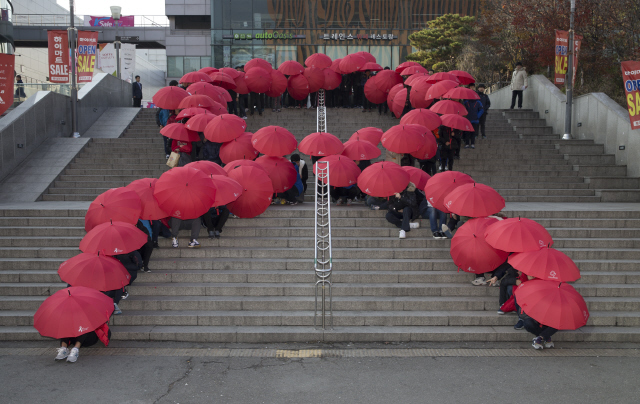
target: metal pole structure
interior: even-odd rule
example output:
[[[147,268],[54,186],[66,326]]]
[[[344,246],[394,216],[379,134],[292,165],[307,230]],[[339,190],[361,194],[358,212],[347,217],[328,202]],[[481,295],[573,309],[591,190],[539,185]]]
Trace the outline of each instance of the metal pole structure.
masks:
[[[571,0],[570,19],[570,25],[568,45],[568,69],[566,79],[566,104],[565,127],[565,131],[562,140],[569,140],[573,137],[571,136],[572,126],[572,109],[573,87],[574,53],[575,49],[574,40],[574,26],[575,4],[575,0]]]
[[[116,70],[116,74],[118,79],[121,79],[121,68],[120,51],[120,47],[121,43],[118,39],[118,34],[119,20],[114,20],[116,25],[116,39],[114,43],[116,50],[116,64],[117,62]]]
[[[330,186],[329,169],[329,161],[318,161],[316,164],[316,179],[317,183],[315,197],[315,247],[314,268],[316,277],[315,292],[314,326],[324,329],[328,326],[333,328],[332,304],[332,284],[331,280],[332,266],[331,218],[330,211],[330,197],[329,190]],[[329,296],[328,310],[326,302],[327,292]],[[327,322],[327,310],[330,318]],[[318,323],[318,316],[322,319]]]
[[[69,49],[69,53],[71,60],[71,87],[70,91],[71,99],[71,109],[72,133],[74,138],[79,138],[78,125],[77,105],[78,97],[77,91],[76,72],[76,29],[74,25],[74,0],[70,0],[70,26],[68,29]]]
[[[317,93],[317,132],[327,132],[326,121],[326,117],[325,94],[325,89],[320,89]]]

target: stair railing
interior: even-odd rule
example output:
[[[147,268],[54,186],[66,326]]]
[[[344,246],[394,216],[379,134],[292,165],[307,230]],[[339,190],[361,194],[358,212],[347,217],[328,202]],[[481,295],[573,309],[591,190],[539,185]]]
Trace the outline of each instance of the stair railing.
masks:
[[[329,189],[330,185],[329,176],[329,162],[325,161],[317,161],[316,166],[315,218],[315,237],[314,241],[315,247],[314,268],[316,277],[315,288],[315,299],[314,326],[324,329],[328,326],[333,329],[332,298],[332,282],[331,284],[332,262],[331,222],[330,205],[330,196]],[[329,299],[327,308],[327,293]],[[327,320],[327,310],[329,318]]]
[[[326,119],[325,93],[325,89],[320,89],[317,93],[317,132],[327,132]]]

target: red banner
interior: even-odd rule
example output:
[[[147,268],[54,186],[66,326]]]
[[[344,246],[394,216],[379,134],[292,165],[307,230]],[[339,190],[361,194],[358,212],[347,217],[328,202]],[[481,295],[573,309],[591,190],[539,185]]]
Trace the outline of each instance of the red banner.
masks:
[[[69,83],[69,48],[67,31],[55,31],[48,31],[48,51],[49,73],[49,81],[53,83]]]
[[[622,72],[629,115],[632,130],[640,129],[640,61],[626,61],[621,64]]]
[[[14,75],[15,55],[5,54],[0,54],[0,115],[5,113],[8,108],[12,106],[14,99],[13,84],[14,86]],[[20,88],[23,94],[25,89]]]
[[[555,55],[555,67],[554,84],[558,86],[562,86],[565,84],[565,80],[568,68],[568,55],[569,31],[564,31],[556,30]],[[573,83],[575,83],[575,79],[577,68],[578,56],[582,39],[584,38],[580,35],[574,34],[574,47],[573,70]]]
[[[78,31],[77,67],[78,79],[78,83],[90,82],[93,77],[93,73],[97,58],[97,54],[98,32],[90,31]]]

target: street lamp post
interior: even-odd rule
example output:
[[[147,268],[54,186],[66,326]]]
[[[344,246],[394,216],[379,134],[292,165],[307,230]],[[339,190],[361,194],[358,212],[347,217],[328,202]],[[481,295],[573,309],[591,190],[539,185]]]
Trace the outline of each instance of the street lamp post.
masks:
[[[574,43],[574,26],[575,4],[575,0],[571,0],[570,19],[570,26],[568,44],[568,69],[566,79],[566,106],[565,127],[565,131],[562,140],[571,140],[572,122],[572,103],[574,59],[575,46]]]
[[[78,92],[76,78],[76,37],[77,30],[74,25],[74,0],[70,0],[70,27],[68,28],[69,52],[71,59],[71,86],[70,90],[71,100],[71,111],[72,133],[74,138],[79,138],[80,136],[78,129],[78,119],[77,110]]]
[[[118,34],[119,20],[121,17],[121,6],[111,6],[110,8],[112,13],[112,17],[115,22],[116,26],[116,33],[115,31],[116,37],[114,43],[115,48],[116,52],[116,74],[118,79],[121,79],[121,73],[120,50],[120,46],[121,42],[118,38]]]

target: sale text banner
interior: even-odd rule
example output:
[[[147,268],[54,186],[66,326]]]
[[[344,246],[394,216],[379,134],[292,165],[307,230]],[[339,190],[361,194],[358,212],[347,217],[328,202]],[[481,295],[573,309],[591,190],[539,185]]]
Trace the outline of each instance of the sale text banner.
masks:
[[[621,64],[627,104],[630,120],[632,130],[636,129],[640,129],[640,61],[626,61]]]
[[[53,83],[69,83],[69,50],[68,35],[66,30],[54,30],[52,31],[48,31],[48,52],[49,74],[49,81]]]
[[[7,54],[0,54],[0,115],[4,113],[8,108],[12,106],[14,99],[13,85],[14,83],[14,71],[15,55]],[[24,89],[19,87],[21,85],[18,85],[17,94],[24,94]]]
[[[77,65],[78,79],[79,83],[89,82],[92,80],[94,68],[96,64],[98,41],[98,32],[88,31],[78,31]]]
[[[554,84],[558,86],[564,85],[568,67],[569,32],[567,31],[555,30],[556,35],[555,48],[555,67]],[[582,39],[584,38],[580,35],[574,34],[574,47],[573,70],[573,81],[575,84],[575,79],[577,68],[578,56]]]

